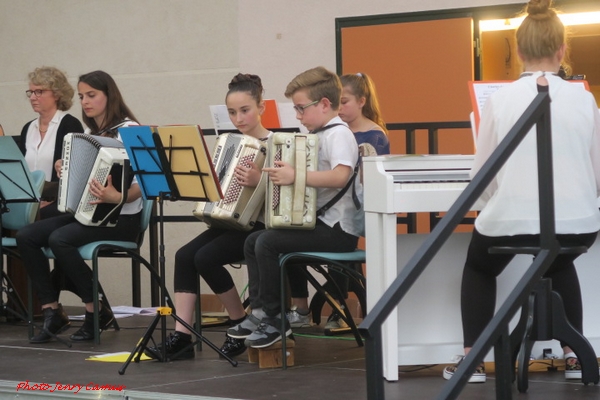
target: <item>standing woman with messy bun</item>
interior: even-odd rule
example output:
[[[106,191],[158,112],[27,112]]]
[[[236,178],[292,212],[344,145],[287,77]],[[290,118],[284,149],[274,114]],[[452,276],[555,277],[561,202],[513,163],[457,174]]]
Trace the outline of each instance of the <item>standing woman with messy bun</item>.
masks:
[[[222,302],[229,316],[230,322],[235,325],[245,319],[246,314],[231,275],[224,266],[244,259],[243,247],[247,236],[265,227],[260,216],[252,230],[248,231],[222,229],[210,227],[178,250],[175,257],[174,296],[177,313],[186,323],[193,325],[193,316],[198,295],[197,290],[197,274],[201,276]],[[271,133],[261,124],[261,117],[265,108],[261,79],[256,75],[239,73],[231,80],[226,97],[226,104],[231,121],[242,134],[265,141]],[[195,357],[191,332],[177,321],[174,333],[170,335],[165,345],[167,357],[171,360],[187,359]],[[241,186],[257,187],[263,171],[251,162],[251,167],[235,166],[235,176]],[[221,349],[226,355],[232,357],[245,352],[244,339],[236,339],[226,336],[226,340]],[[162,349],[161,345],[146,350],[148,356],[159,359]]]
[[[580,86],[565,81],[558,75],[566,50],[565,28],[548,0],[531,0],[526,7],[527,15],[516,33],[518,53],[525,69],[519,79],[491,95],[483,108],[472,175],[478,171],[539,92],[548,92],[550,97],[556,232],[558,240],[562,247],[583,246],[588,248],[594,243],[600,227],[600,213],[596,202],[600,191],[600,114],[593,96]],[[539,202],[536,161],[537,153],[535,132],[529,132],[483,194],[484,205],[476,221],[464,268],[461,292],[461,307],[465,355],[469,351],[494,315],[496,292],[496,278],[515,255],[491,254],[487,250],[493,246],[539,246]],[[582,332],[582,303],[580,286],[574,263],[579,254],[559,254],[550,266],[545,276],[552,279],[552,289],[562,296],[567,318],[577,331]],[[565,379],[581,379],[581,364],[567,343],[560,343],[565,356]],[[469,382],[485,382],[486,376],[482,363],[470,378]],[[444,377],[449,379],[457,369],[455,365],[444,369]]]

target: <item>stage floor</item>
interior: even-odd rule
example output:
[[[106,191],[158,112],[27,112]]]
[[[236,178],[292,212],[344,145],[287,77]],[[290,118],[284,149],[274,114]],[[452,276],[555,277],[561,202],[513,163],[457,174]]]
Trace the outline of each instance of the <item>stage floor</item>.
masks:
[[[57,398],[150,399],[243,399],[248,400],[367,399],[364,348],[358,346],[351,335],[335,338],[322,337],[322,328],[316,327],[296,330],[295,366],[286,369],[259,369],[258,365],[248,363],[247,352],[237,357],[239,364],[235,368],[206,345],[196,355],[196,359],[166,363],[146,361],[130,364],[122,376],[117,372],[124,363],[89,361],[85,359],[91,356],[132,350],[153,318],[136,316],[119,320],[121,331],[108,330],[102,334],[100,346],[89,343],[73,343],[71,349],[56,341],[42,345],[31,345],[27,339],[27,328],[24,323],[0,322],[0,398],[32,399],[50,396]],[[445,382],[441,376],[442,365],[422,367],[401,367],[400,381],[385,383],[386,399],[436,399]],[[566,382],[562,371],[531,373],[529,390],[525,397],[529,400],[578,399],[600,399],[600,386],[585,386],[577,382]],[[460,399],[495,399],[495,382],[493,374],[488,374],[488,383],[467,385]],[[205,337],[219,347],[223,342],[226,326],[204,328]],[[50,392],[57,385],[83,385],[78,394],[72,395],[77,389]],[[19,390],[27,381],[30,387],[37,383],[46,383],[48,388],[38,386],[36,390]],[[74,321],[70,330],[60,336],[66,339],[80,326],[81,321]],[[107,385],[120,390],[89,390]],[[82,314],[82,309],[68,309],[70,315]],[[154,336],[157,340],[161,333],[157,330]],[[167,326],[174,325],[170,319]],[[515,388],[514,397],[519,396]]]

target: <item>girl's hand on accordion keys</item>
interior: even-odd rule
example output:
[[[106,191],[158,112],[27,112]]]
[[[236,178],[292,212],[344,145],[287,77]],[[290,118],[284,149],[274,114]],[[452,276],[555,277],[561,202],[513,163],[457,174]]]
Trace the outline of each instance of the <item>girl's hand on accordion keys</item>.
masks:
[[[98,199],[89,203],[91,204],[96,204],[107,203],[116,204],[120,202],[121,198],[121,193],[116,190],[112,183],[112,177],[109,175],[107,178],[106,186],[103,186],[100,182],[95,179],[91,180],[89,189],[90,193]]]
[[[289,163],[282,161],[274,161],[275,166],[268,168],[263,168],[263,171],[268,173],[269,177],[273,184],[281,186],[286,185],[290,185],[294,183],[295,179],[295,171],[293,167]]]
[[[249,166],[237,165],[234,170],[234,175],[236,179],[241,186],[252,187],[256,187],[260,180],[262,172],[260,170],[254,162],[248,162]]]

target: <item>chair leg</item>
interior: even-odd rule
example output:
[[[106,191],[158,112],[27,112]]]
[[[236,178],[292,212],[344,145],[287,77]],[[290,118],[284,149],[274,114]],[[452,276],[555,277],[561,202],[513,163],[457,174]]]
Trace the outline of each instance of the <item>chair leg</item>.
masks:
[[[285,322],[286,314],[286,288],[287,280],[286,265],[284,261],[281,266],[280,278],[281,282],[280,283],[281,288],[280,291],[280,305],[281,325],[280,330],[282,338],[281,340],[282,344],[281,351],[282,365],[282,369],[287,369],[287,352],[286,339],[287,339],[285,334],[286,330]]]
[[[586,385],[590,383],[596,384],[600,381],[597,357],[594,350],[588,340],[582,334],[577,331],[567,319],[562,299],[558,293],[552,291],[552,327],[555,339],[568,343],[578,358],[582,368],[582,382]]]
[[[99,321],[99,288],[98,265],[98,252],[96,251],[93,258],[92,262],[93,270],[93,308],[94,344],[100,344]]]
[[[324,276],[331,288],[334,288],[334,295],[339,298],[341,306],[329,292],[325,291],[324,287],[307,271],[303,270],[306,275],[308,282],[325,298],[327,302],[333,309],[337,311],[350,328],[359,346],[364,346],[362,338],[354,321],[350,311],[339,289],[329,273],[324,268],[319,265],[310,266]]]
[[[134,307],[141,307],[141,283],[140,262],[132,257],[131,261],[132,275],[132,303]]]
[[[522,307],[520,319],[510,336],[512,365],[517,365],[517,371],[516,375],[517,381],[517,385],[519,392],[524,393],[528,390],[528,368],[531,351],[534,341],[530,340],[532,333],[533,327],[536,292],[534,291],[529,295],[527,303]]]
[[[198,275],[197,280],[197,299],[195,307],[196,330],[201,334],[202,330],[202,318],[201,295],[201,290],[200,292],[201,285],[200,278]],[[196,344],[196,348],[198,351],[202,351],[202,341],[198,340]]]

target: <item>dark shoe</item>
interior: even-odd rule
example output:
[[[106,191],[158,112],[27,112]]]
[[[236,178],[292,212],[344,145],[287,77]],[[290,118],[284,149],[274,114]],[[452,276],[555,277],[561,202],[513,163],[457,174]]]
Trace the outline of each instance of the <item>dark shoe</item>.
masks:
[[[93,313],[86,311],[85,316],[84,322],[80,329],[69,337],[74,341],[88,341],[94,339],[94,330]],[[112,324],[114,320],[114,316],[112,310],[108,307],[105,306],[101,308],[99,318],[99,325],[100,333],[108,328]]]
[[[41,332],[37,335],[29,339],[30,343],[46,343],[52,338],[52,334],[55,335],[62,333],[70,327],[70,322],[68,317],[64,311],[60,303],[57,309],[45,308],[42,310],[44,322]]]
[[[257,328],[260,323],[260,321],[257,317],[252,314],[248,314],[244,321],[237,325],[228,329],[226,334],[230,337],[237,339],[244,339],[248,337]]]
[[[244,339],[236,339],[226,335],[226,339],[220,350],[229,357],[233,357],[237,356],[241,354],[246,350],[246,346],[244,343]]]
[[[195,351],[194,353],[193,343],[191,339],[191,335],[187,335],[177,331],[173,332],[175,333],[170,334],[165,343],[167,361],[174,361],[178,360],[191,359],[195,357]],[[154,347],[145,348],[144,354],[154,359],[161,360],[162,358],[162,343]]]
[[[275,317],[265,317],[254,332],[246,338],[245,345],[254,348],[262,348],[267,347],[281,340],[282,339],[281,328],[282,319]],[[289,322],[286,317],[285,322],[285,335],[287,336],[291,335],[292,331]]]

